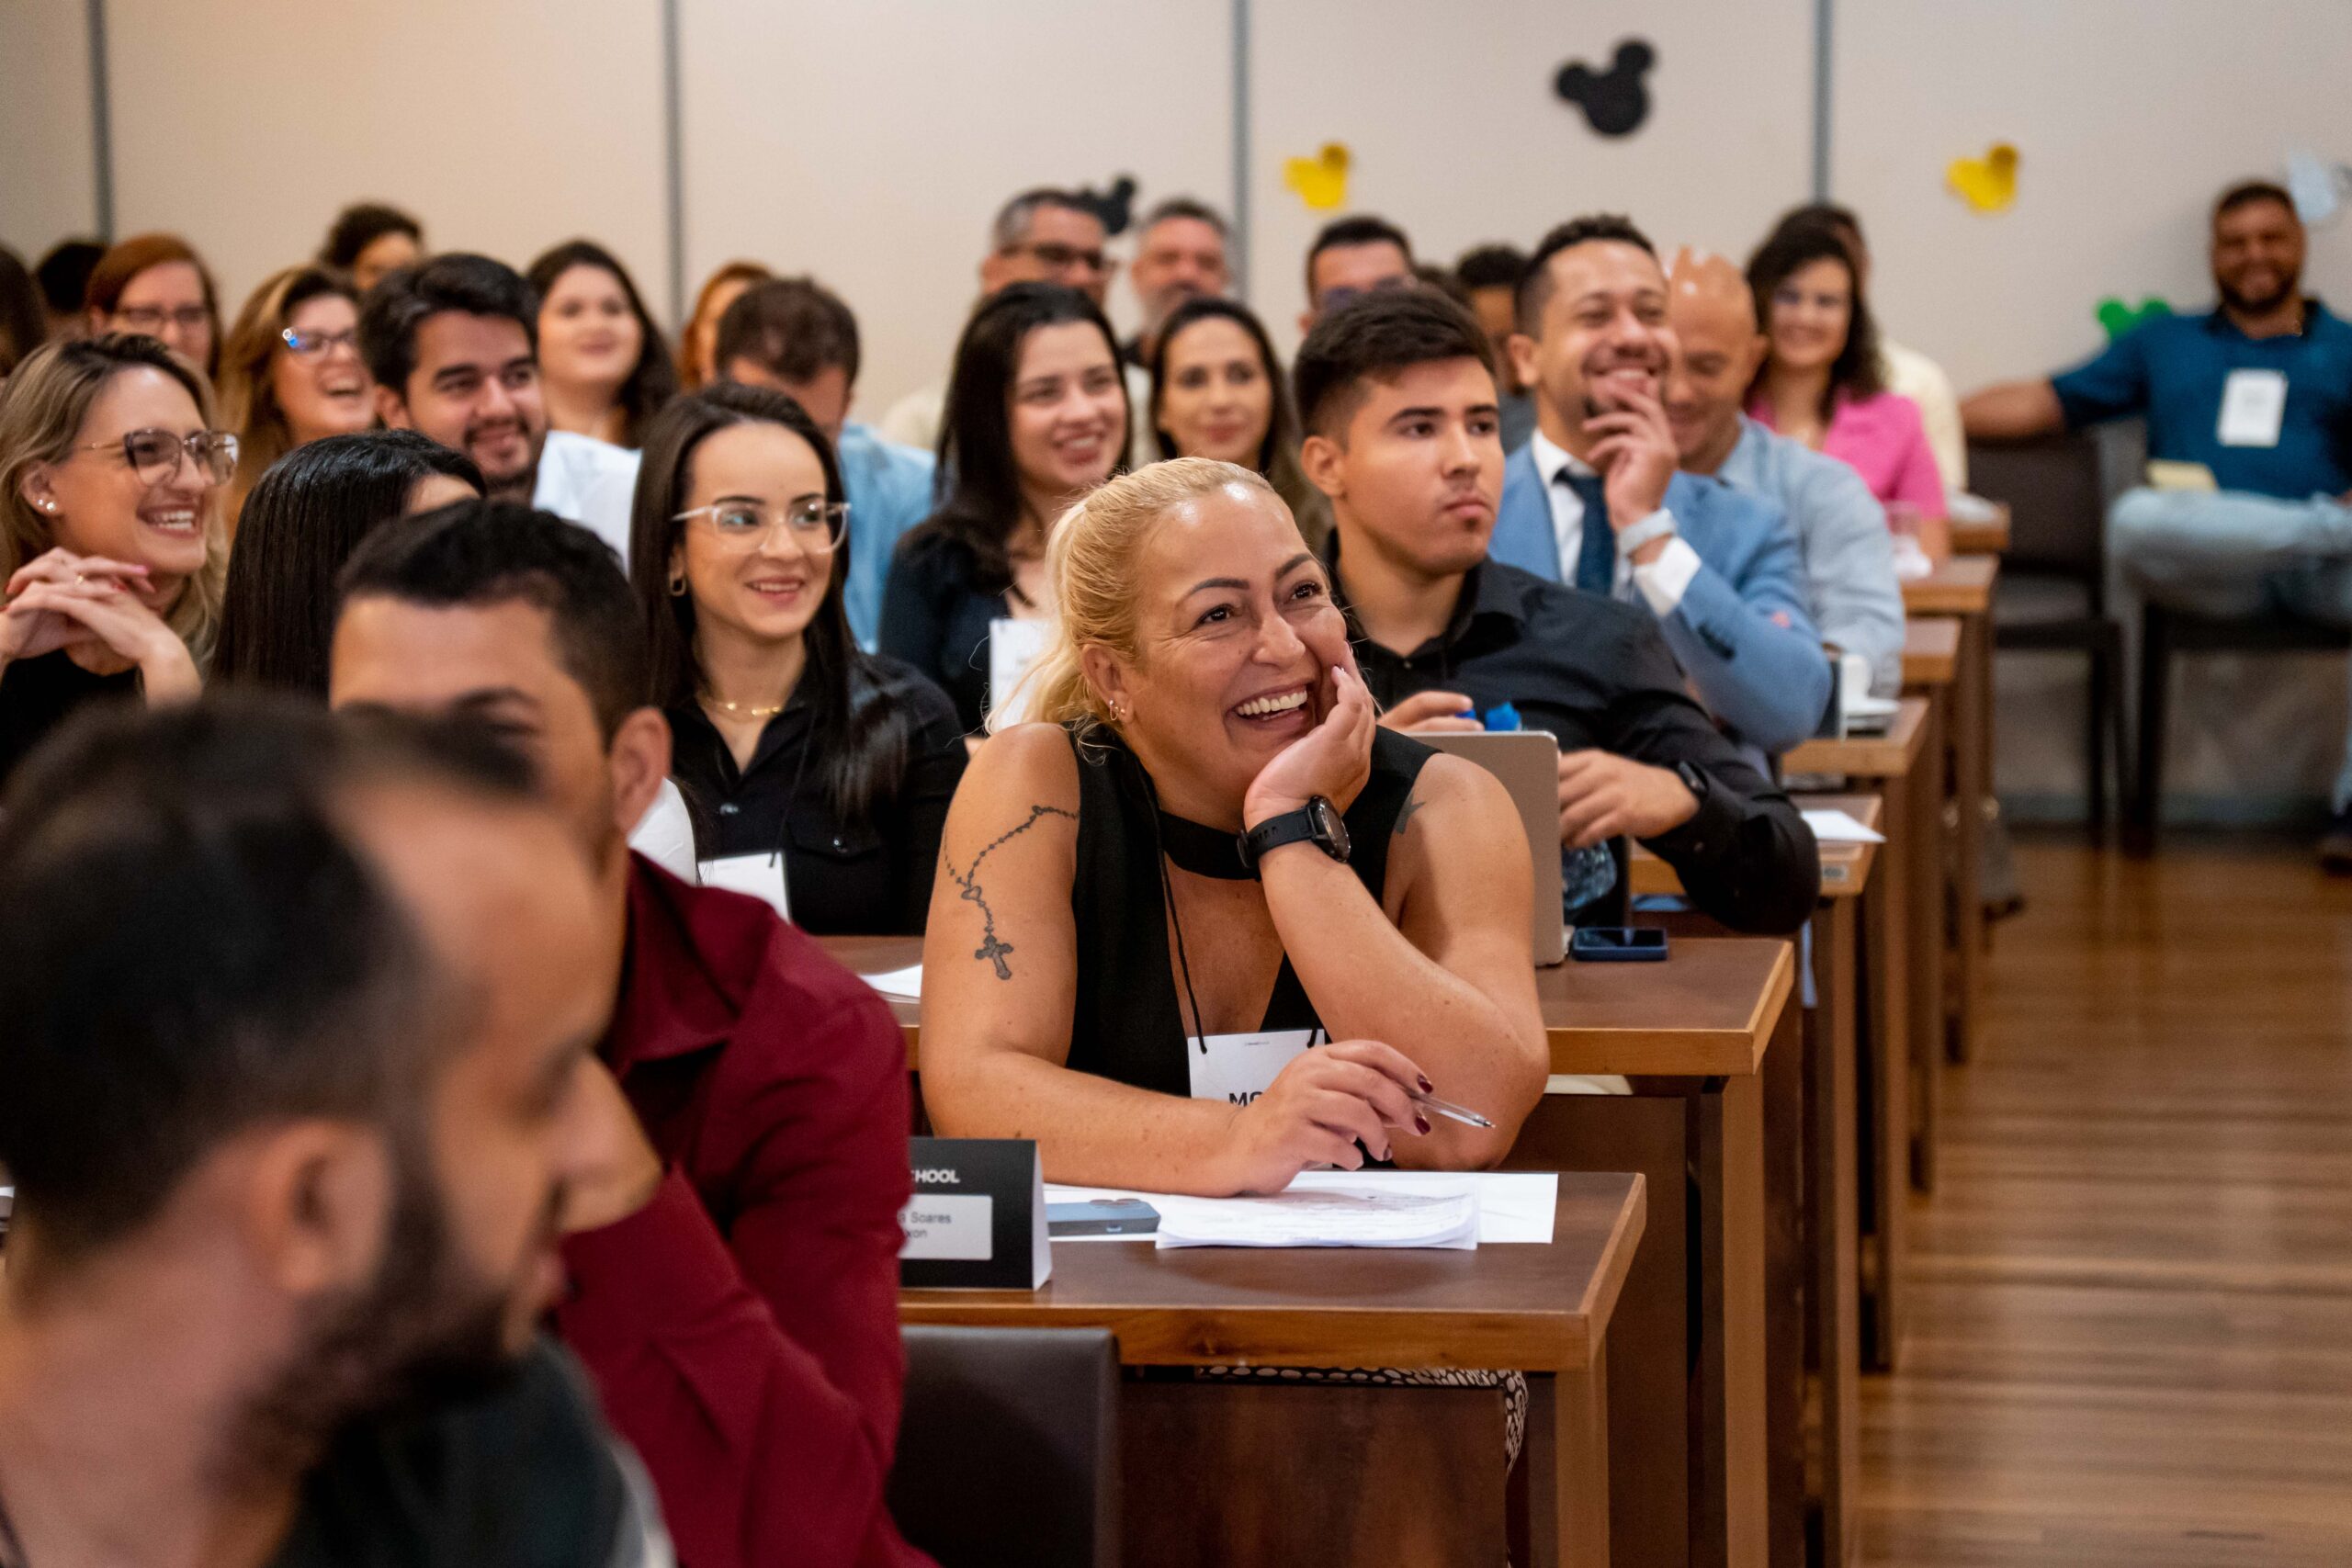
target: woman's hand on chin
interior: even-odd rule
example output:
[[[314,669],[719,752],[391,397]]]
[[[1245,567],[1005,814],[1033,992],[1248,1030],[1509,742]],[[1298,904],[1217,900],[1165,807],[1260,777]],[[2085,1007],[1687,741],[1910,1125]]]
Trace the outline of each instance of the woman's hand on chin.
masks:
[[[1306,1050],[1286,1065],[1265,1091],[1233,1117],[1220,1161],[1220,1190],[1234,1194],[1279,1192],[1308,1165],[1326,1164],[1351,1170],[1362,1168],[1367,1150],[1374,1158],[1392,1158],[1392,1134],[1426,1136],[1430,1125],[1409,1096],[1427,1082],[1415,1064],[1393,1048],[1371,1040],[1350,1040]]]
[[[1244,829],[1254,828],[1272,818],[1302,808],[1309,798],[1319,795],[1345,808],[1361,791],[1370,775],[1372,741],[1378,719],[1369,692],[1351,663],[1330,669],[1332,699],[1326,716],[1313,729],[1284,748],[1263,766],[1244,797]]]

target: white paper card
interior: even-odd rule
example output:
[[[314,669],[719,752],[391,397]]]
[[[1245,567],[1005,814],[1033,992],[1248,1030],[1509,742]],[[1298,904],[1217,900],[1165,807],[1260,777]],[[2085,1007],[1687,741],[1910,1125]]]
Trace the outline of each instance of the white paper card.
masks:
[[[1340,1183],[1293,1188],[1270,1196],[1210,1199],[1167,1196],[1153,1201],[1161,1216],[1154,1242],[1161,1249],[1203,1246],[1263,1247],[1346,1247],[1473,1249],[1477,1244],[1479,1201],[1476,1188],[1458,1179],[1440,1190],[1414,1190],[1357,1179]]]
[[[770,904],[781,917],[789,919],[790,914],[785,866],[781,851],[704,860],[699,866],[701,886],[718,887],[757,897]]]
[[[1252,1033],[1222,1034],[1187,1042],[1191,1099],[1220,1100],[1238,1106],[1250,1104],[1259,1098],[1288,1063],[1316,1043],[1317,1031],[1299,1030]]]
[[[900,1212],[899,1220],[905,1237],[899,1256],[904,1258],[973,1261],[986,1261],[992,1256],[993,1199],[985,1194],[946,1194],[917,1193]]]
[[[1008,721],[1018,719],[1025,710],[1025,700],[1015,702],[1016,686],[1044,648],[1050,626],[1046,620],[999,617],[989,623],[989,705],[992,710],[1002,710]]]
[[[921,1000],[922,966],[918,964],[899,969],[860,976],[875,990],[886,997],[909,1000]]]
[[[1370,1186],[1412,1193],[1442,1193],[1470,1186],[1479,1197],[1477,1239],[1480,1245],[1549,1244],[1554,1238],[1558,1175],[1548,1172],[1484,1172],[1456,1173],[1390,1170],[1356,1172],[1303,1171],[1286,1190],[1307,1191]],[[1140,1200],[1158,1209],[1166,1196],[1128,1189],[1047,1184],[1044,1200],[1050,1203],[1087,1202],[1102,1199]],[[1057,1238],[1066,1244],[1151,1239],[1151,1232],[1121,1235]]]
[[[1802,812],[1803,818],[1819,841],[1824,843],[1849,842],[1879,844],[1886,841],[1883,835],[1867,827],[1846,811],[1832,809],[1806,809]]]
[[[2225,446],[2269,448],[2278,445],[2288,392],[2288,379],[2283,372],[2268,369],[2241,369],[2231,372],[2224,382],[2217,434],[2220,444]]]

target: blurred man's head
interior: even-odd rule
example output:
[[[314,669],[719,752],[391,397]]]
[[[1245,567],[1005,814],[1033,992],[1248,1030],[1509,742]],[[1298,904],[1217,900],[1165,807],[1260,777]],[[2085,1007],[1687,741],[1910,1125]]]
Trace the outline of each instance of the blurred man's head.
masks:
[[[983,294],[991,294],[1015,282],[1051,282],[1077,289],[1102,307],[1115,266],[1105,253],[1107,236],[1102,219],[1074,193],[1056,187],[1040,187],[1015,196],[1001,208],[991,226],[989,253],[981,264],[979,273]]]
[[[2253,316],[2273,310],[2297,298],[2305,254],[2305,231],[2288,192],[2268,181],[2249,181],[2232,187],[2218,197],[2212,217],[2210,258],[2214,283],[2225,308]]]
[[[440,255],[415,269],[392,272],[364,298],[359,326],[361,351],[377,383],[378,412],[389,427],[413,429],[474,460],[495,500],[528,501],[548,424],[537,355],[537,301],[521,275],[490,257],[458,253]]]
[[[1377,216],[1361,215],[1340,219],[1326,226],[1311,243],[1306,262],[1307,309],[1299,321],[1302,333],[1311,331],[1318,318],[1369,292],[1412,288],[1418,282],[1410,243],[1401,230]]]
[[[861,358],[856,320],[844,302],[809,277],[756,283],[738,298],[720,319],[713,358],[719,379],[781,392],[797,400],[830,441],[838,442],[852,400]]]
[[[1770,344],[1756,321],[1753,294],[1741,269],[1723,256],[1685,247],[1676,254],[1668,273],[1668,319],[1678,347],[1663,400],[1683,467],[1712,474],[1737,444],[1747,390]]]

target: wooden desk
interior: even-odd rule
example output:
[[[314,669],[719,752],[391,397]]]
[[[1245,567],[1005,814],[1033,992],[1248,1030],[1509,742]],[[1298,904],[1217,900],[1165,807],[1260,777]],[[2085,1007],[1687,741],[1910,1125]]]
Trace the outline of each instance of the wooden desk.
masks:
[[[1948,616],[1914,615],[1907,618],[1902,661],[1902,684],[1906,688],[1922,685],[1944,685],[1955,678],[1964,628],[1959,619]]]
[[[1963,1063],[1972,1056],[1980,1012],[1983,959],[1987,933],[1981,884],[1985,813],[1992,796],[1992,650],[1991,600],[2000,564],[1997,556],[1954,557],[1928,578],[1905,585],[1906,608],[1915,614],[1956,614],[1962,621],[1963,639],[1945,736],[1952,800],[1958,816],[1951,848],[1956,929],[1951,932],[1952,991],[1948,1002],[1945,1049],[1951,1060]],[[1926,1173],[1932,1186],[1932,1157]]]
[[[1357,1385],[1126,1380],[1121,1387],[1124,1561],[1133,1568],[1161,1564],[1423,1562],[1492,1564],[1509,1535],[1515,1561],[1598,1568],[1611,1561],[1606,1335],[1645,1223],[1645,1186],[1639,1175],[1562,1174],[1552,1243],[1447,1251],[1161,1249],[1136,1242],[1057,1242],[1052,1279],[1039,1291],[904,1291],[902,1323],[1013,1327],[1103,1327],[1116,1333],[1122,1364],[1133,1368],[1273,1367],[1521,1370],[1530,1382],[1527,1437],[1508,1533],[1498,1506],[1482,1519],[1430,1501],[1502,1500],[1500,1398],[1473,1391]],[[1351,1445],[1408,1444],[1420,1471],[1381,1487],[1340,1459]],[[1459,1440],[1434,1453],[1408,1429],[1458,1413]]]
[[[1886,736],[1807,742],[1783,758],[1790,772],[1844,775],[1850,787],[1873,787],[1883,800],[1880,829],[1890,840],[1861,892],[1859,918],[1861,959],[1859,1060],[1869,1081],[1858,1089],[1858,1108],[1864,1129],[1860,1169],[1863,1234],[1861,1329],[1864,1364],[1882,1371],[1893,1367],[1901,1341],[1907,1269],[1907,1198],[1917,1161],[1911,1130],[1932,1127],[1937,1112],[1932,1041],[1940,1038],[1942,858],[1938,738],[1939,716],[1926,698],[1903,698]],[[1915,1074],[1912,1063],[1924,1055],[1926,1067]]]
[[[2011,510],[2007,502],[1994,502],[1995,517],[1985,522],[1966,522],[1953,518],[1949,523],[1952,550],[1957,555],[2000,555],[2009,547],[2011,533]]]
[[[1914,614],[1966,615],[1984,614],[1989,608],[1991,592],[2000,566],[1997,558],[1982,555],[1955,555],[1941,562],[1926,577],[1904,581],[1901,586],[1907,612]]]

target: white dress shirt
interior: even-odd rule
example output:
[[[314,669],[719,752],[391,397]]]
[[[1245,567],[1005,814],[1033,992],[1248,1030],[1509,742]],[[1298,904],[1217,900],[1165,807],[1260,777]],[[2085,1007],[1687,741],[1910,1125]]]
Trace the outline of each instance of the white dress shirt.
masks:
[[[627,569],[633,502],[640,453],[572,433],[549,429],[543,442],[532,501],[532,505],[593,530],[616,550]]]
[[[1558,478],[1563,471],[1590,477],[1597,471],[1549,440],[1539,429],[1530,438],[1530,450],[1549,502],[1563,581],[1574,585],[1586,521],[1583,501],[1574,489]],[[1616,557],[1611,596],[1623,598],[1628,584],[1638,590],[1656,615],[1662,618],[1674,613],[1702,563],[1695,550],[1678,536],[1669,536],[1657,558],[1645,565],[1634,565],[1622,553]],[[1663,515],[1671,520],[1671,513],[1662,506],[1653,516]]]

